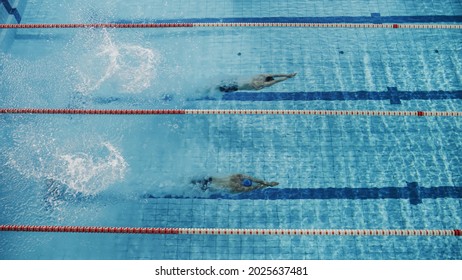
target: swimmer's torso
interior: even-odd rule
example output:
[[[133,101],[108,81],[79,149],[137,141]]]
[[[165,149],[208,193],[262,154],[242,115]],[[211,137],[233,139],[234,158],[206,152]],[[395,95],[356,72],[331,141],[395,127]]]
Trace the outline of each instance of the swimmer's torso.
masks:
[[[265,80],[266,76],[264,75],[256,75],[258,76],[254,76],[250,81],[247,81],[239,83],[239,89],[242,90],[259,90],[265,87]]]

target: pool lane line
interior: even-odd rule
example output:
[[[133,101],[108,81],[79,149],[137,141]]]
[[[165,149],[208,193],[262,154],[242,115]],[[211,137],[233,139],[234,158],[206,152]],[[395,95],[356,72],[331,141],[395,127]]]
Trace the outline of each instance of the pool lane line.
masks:
[[[446,24],[400,24],[396,23],[384,24],[343,23],[299,23],[257,22],[234,23],[214,22],[210,23],[206,22],[200,22],[196,23],[57,23],[49,24],[45,23],[39,24],[0,24],[0,29],[56,29],[61,28],[65,29],[76,28],[186,28],[197,27],[201,28],[222,27],[290,27],[313,28],[360,28],[383,29],[462,29],[462,25]]]
[[[256,101],[279,101],[283,100],[296,101],[316,101],[320,100],[325,101],[341,101],[352,100],[356,101],[361,100],[388,100],[392,104],[396,105],[408,100],[432,100],[455,99],[462,99],[462,90],[450,91],[406,91],[400,90],[396,87],[387,87],[387,91],[328,91],[298,92],[274,92],[270,91],[260,92],[251,92],[239,91],[231,93],[224,93],[221,100]],[[204,100],[208,100],[205,98],[201,99],[197,99],[197,101]]]
[[[462,117],[462,112],[452,111],[379,111],[357,110],[286,110],[242,109],[244,110],[234,109],[84,109],[52,108],[0,108],[0,114],[64,114],[101,115],[180,115],[184,114],[193,115],[315,115],[338,116],[399,116],[438,117]]]
[[[143,195],[142,198],[147,199],[199,199],[244,200],[314,200],[337,199],[360,200],[383,199],[401,199],[408,200],[411,205],[417,205],[423,203],[423,199],[453,198],[458,199],[462,199],[462,186],[452,186],[422,187],[416,182],[407,182],[406,187],[360,187],[356,188],[346,187],[306,188],[269,188],[236,194],[232,194],[220,192],[205,194],[201,196],[171,195],[156,196],[148,193]]]
[[[458,236],[462,236],[462,229],[257,229],[235,228],[163,228],[159,227],[155,228],[149,227],[108,227],[86,226],[71,226],[31,225],[0,225],[0,232],[46,232],[55,233],[59,232],[66,233],[98,233],[133,234],[144,234],[165,235],[169,234],[178,235],[269,235],[283,235],[332,236]]]
[[[219,98],[204,97],[189,99],[187,101],[213,101],[217,100],[228,101],[294,101],[362,101],[366,100],[379,101],[389,101],[390,104],[397,105],[401,104],[405,101],[414,100],[437,100],[458,99],[462,100],[462,90],[448,91],[444,91],[440,90],[436,91],[406,91],[400,90],[396,87],[387,87],[387,91],[308,91],[288,92],[266,91],[257,92],[243,91],[238,91],[229,93],[225,93]],[[115,102],[134,103],[144,103],[147,101],[143,98],[133,97],[93,97],[92,99],[95,103],[102,104],[107,104]],[[170,101],[174,99],[171,95],[167,94],[161,98],[165,101]]]
[[[449,23],[453,24],[462,22],[462,16],[440,15],[403,16],[383,16],[379,13],[371,13],[370,16],[328,16],[306,17],[234,17],[214,18],[210,17],[202,18],[174,18],[160,19],[154,18],[120,19],[110,22],[113,23],[318,23],[335,24],[348,23],[365,24],[369,23],[374,24],[381,24],[388,23],[403,24],[407,23],[420,24],[427,23],[425,24],[435,23],[439,24],[444,23]]]

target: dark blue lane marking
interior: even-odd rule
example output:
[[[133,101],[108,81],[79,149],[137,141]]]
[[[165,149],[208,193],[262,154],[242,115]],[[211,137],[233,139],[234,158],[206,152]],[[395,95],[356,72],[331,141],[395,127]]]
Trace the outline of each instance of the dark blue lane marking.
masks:
[[[399,96],[400,95],[396,87],[387,87],[387,93],[389,94],[390,100],[390,104],[401,104],[401,100]]]
[[[21,22],[21,17],[18,10],[17,9],[12,7],[8,0],[1,0],[1,2],[8,13],[9,14],[14,16],[18,24]]]
[[[462,198],[462,186],[421,187],[415,182],[410,182],[404,187],[358,188],[276,188],[269,188],[261,190],[256,190],[251,192],[238,194],[218,193],[214,193],[207,197],[191,197],[170,195],[162,196],[154,196],[149,194],[142,196],[145,198],[160,198],[183,199],[191,198],[200,199],[219,199],[238,200],[242,199],[265,200],[312,199],[404,199],[408,199],[412,205],[416,205],[422,203],[422,199],[451,198]]]
[[[462,99],[462,90],[454,91],[401,91],[394,87],[388,87],[386,91],[379,92],[365,91],[356,91],[352,92],[344,91],[318,92],[246,92],[240,91],[228,93],[225,93],[221,99],[225,100],[252,101],[276,101],[280,100],[299,101],[313,101],[317,100],[330,101],[363,100],[390,100],[390,104],[401,104],[401,100],[412,100],[416,99],[425,100],[456,99]]]
[[[8,1],[9,0],[0,0],[1,2],[4,6],[4,7],[9,14],[12,14],[13,9],[11,5]]]
[[[173,19],[153,19],[149,18],[141,19],[120,19],[112,22],[115,23],[186,23],[372,23],[376,24],[387,23],[453,23],[462,22],[462,15],[457,16],[437,15],[413,16],[381,16],[380,13],[371,13],[371,16],[342,16],[320,17],[252,17],[220,18],[195,18]]]
[[[379,24],[383,23],[382,17],[381,17],[380,13],[371,13],[371,23],[375,24]]]
[[[229,101],[314,101],[318,100],[325,101],[344,101],[348,100],[352,101],[367,100],[389,100],[391,104],[401,104],[401,100],[432,100],[455,99],[462,99],[462,90],[456,91],[400,91],[395,87],[388,87],[387,91],[381,92],[362,91],[352,92],[342,91],[320,92],[245,92],[241,91],[223,94],[222,100]],[[108,104],[114,102],[128,102],[135,103],[144,101],[135,98],[119,97],[95,97],[92,101],[102,104]],[[209,97],[201,97],[190,101],[212,101],[217,99]],[[164,96],[163,100],[168,101],[173,100],[176,94],[172,93]]]

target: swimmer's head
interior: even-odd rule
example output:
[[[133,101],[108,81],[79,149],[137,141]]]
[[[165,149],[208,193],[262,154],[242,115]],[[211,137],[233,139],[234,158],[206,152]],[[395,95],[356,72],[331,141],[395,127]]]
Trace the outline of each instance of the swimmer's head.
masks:
[[[248,187],[252,186],[252,181],[249,179],[243,179],[242,181],[242,185],[246,187]]]
[[[272,81],[275,79],[271,76],[267,76],[265,79],[266,82]]]

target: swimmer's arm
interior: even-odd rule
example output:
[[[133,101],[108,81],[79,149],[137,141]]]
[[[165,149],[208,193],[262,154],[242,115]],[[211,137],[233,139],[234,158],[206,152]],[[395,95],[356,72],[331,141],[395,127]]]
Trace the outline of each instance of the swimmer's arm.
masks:
[[[270,76],[277,77],[285,77],[290,78],[295,76],[296,75],[298,74],[296,73],[293,73],[289,74],[274,74]]]
[[[265,87],[271,86],[275,84],[286,80],[290,78],[288,77],[283,77],[281,78],[277,78],[271,81],[265,82],[264,83]]]
[[[276,79],[266,82],[265,80],[264,85],[266,87],[267,87],[271,86],[275,84],[286,80],[295,76],[298,73],[293,73],[291,74],[278,74],[272,75],[268,74],[267,76],[271,76]]]

